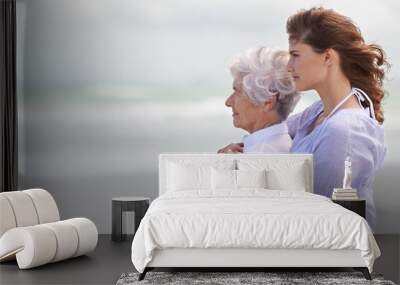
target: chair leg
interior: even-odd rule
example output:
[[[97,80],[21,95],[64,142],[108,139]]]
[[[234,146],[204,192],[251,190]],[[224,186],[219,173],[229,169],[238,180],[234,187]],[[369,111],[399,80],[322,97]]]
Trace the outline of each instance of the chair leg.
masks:
[[[143,272],[139,274],[138,281],[140,281],[144,279],[147,272],[148,271],[147,267],[146,267]]]
[[[356,269],[354,270],[360,271],[362,272],[366,280],[372,280],[371,276],[367,267],[357,267],[353,269]]]

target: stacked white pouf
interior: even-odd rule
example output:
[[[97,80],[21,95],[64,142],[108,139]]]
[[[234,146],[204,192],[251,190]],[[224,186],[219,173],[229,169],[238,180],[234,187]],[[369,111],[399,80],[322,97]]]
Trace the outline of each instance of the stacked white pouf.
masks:
[[[16,259],[20,269],[27,269],[45,264],[83,255],[95,249],[98,239],[98,232],[94,223],[86,218],[77,218],[60,221],[60,215],[56,204],[50,193],[42,189],[29,189],[31,190],[6,192],[0,193],[0,262]]]

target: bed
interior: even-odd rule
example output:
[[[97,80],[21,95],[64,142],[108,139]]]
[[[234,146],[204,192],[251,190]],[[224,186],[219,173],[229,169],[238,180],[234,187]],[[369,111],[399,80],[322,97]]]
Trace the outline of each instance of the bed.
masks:
[[[312,155],[306,154],[160,154],[159,159],[159,197],[154,200],[137,230],[132,243],[132,261],[136,269],[141,273],[138,279],[143,279],[147,271],[157,268],[212,267],[235,268],[242,271],[246,268],[297,267],[351,267],[363,272],[365,278],[370,280],[374,261],[380,254],[380,250],[366,221],[360,216],[334,203],[330,199],[313,193],[313,164]]]

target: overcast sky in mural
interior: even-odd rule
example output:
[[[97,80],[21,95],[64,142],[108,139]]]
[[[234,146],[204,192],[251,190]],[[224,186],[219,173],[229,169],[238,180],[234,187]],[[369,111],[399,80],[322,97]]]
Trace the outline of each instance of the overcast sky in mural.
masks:
[[[185,84],[202,81],[219,82],[228,78],[227,65],[234,54],[246,48],[261,45],[287,48],[287,39],[285,29],[285,22],[288,16],[300,9],[320,4],[332,8],[349,16],[359,25],[367,41],[380,43],[386,50],[392,63],[400,62],[398,12],[400,8],[400,2],[396,1],[267,1],[263,0],[239,1],[167,1],[121,0],[117,1],[61,0],[35,0],[35,5],[27,19],[27,29],[36,28],[35,32],[25,36],[35,36],[39,44],[32,46],[25,53],[28,57],[26,66],[40,68],[40,72],[28,72],[26,80],[51,81],[105,81],[109,83],[140,81],[174,84]],[[395,64],[391,76],[396,76],[400,74],[399,70]],[[29,1],[16,1],[20,4],[29,4]],[[40,14],[48,17],[35,17]]]

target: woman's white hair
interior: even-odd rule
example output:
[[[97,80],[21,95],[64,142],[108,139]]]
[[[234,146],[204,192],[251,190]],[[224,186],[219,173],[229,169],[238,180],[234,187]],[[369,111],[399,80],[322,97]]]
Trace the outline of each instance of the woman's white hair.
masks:
[[[285,119],[294,108],[300,98],[290,74],[287,70],[287,64],[289,57],[288,51],[280,50],[275,50],[264,47],[249,49],[242,53],[236,56],[230,67],[231,73],[235,80],[241,80],[243,90],[253,104],[258,105],[270,100],[273,96],[277,96],[277,110],[279,115]]]

